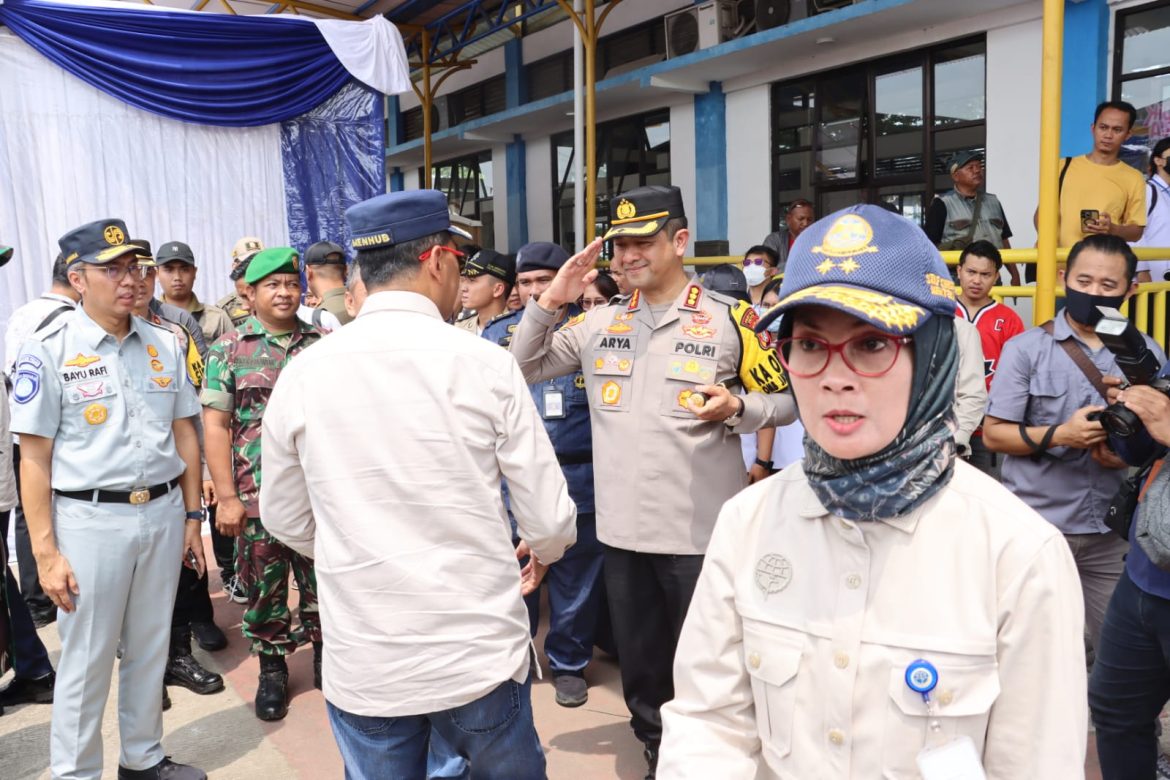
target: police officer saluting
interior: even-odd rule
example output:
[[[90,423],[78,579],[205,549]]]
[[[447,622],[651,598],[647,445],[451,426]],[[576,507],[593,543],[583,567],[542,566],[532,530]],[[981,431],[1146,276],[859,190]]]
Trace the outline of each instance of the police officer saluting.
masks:
[[[602,245],[599,239],[564,264],[541,296],[530,299],[510,345],[529,383],[582,371],[592,417],[598,537],[604,546],[605,581],[621,667],[623,687],[635,734],[646,746],[646,757],[653,777],[661,733],[660,706],[673,697],[672,665],[675,646],[719,508],[746,484],[738,434],[793,421],[795,411],[781,368],[768,335],[751,331],[759,318],[749,304],[707,290],[688,276],[682,263],[689,237],[679,188],[655,186],[633,189],[611,201],[612,225],[605,238],[614,240],[614,258],[634,291],[628,303],[594,308],[560,328],[565,306],[578,298],[598,273],[593,267]],[[741,385],[750,392],[740,397],[727,388]]]
[[[25,342],[15,368],[13,430],[21,435],[23,502],[40,579],[46,593],[60,609],[59,630],[62,645],[51,725],[51,777],[98,778],[102,775],[101,725],[117,645],[123,644],[118,700],[121,743],[118,780],[204,780],[203,771],[171,762],[163,753],[160,687],[167,658],[171,598],[180,574],[175,562],[186,559],[202,574],[199,442],[193,420],[200,408],[174,334],[131,315],[141,271],[123,221],[107,219],[79,227],[59,239],[73,286],[83,296],[80,309],[62,316]]]
[[[552,671],[557,703],[568,708],[583,705],[588,697],[584,671],[592,657],[595,631],[603,597],[601,579],[603,558],[596,531],[591,423],[583,373],[576,371],[530,385],[530,390],[563,471],[572,498],[577,507],[577,541],[547,574],[550,619],[544,647]],[[560,245],[538,241],[521,247],[516,256],[516,281],[522,304],[544,292],[570,257]],[[493,319],[484,330],[482,336],[507,348],[525,310],[521,309]],[[539,613],[540,595],[538,591],[526,597],[534,627]],[[564,312],[562,323],[578,312],[574,307]]]

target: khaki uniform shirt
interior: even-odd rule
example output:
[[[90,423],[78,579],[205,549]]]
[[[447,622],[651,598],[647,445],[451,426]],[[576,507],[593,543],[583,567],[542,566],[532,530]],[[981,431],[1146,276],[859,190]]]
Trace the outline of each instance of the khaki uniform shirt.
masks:
[[[562,313],[543,310],[532,298],[513,336],[511,348],[530,384],[578,371],[583,372],[593,429],[598,538],[605,544],[632,551],[671,554],[704,554],[720,505],[747,484],[738,434],[793,421],[795,409],[782,369],[768,334],[757,335],[750,330],[759,318],[749,305],[689,283],[656,323],[649,307],[636,292],[624,306],[600,306],[558,327]],[[745,387],[743,420],[733,429],[721,422],[701,422],[686,405],[695,385],[731,382]]]
[[[217,302],[216,306],[225,311],[231,320],[233,327],[237,327],[245,321],[250,315],[250,311],[234,291]]]
[[[919,751],[964,736],[972,738],[990,780],[1061,780],[1083,777],[1088,722],[1081,591],[1074,562],[1060,533],[993,479],[958,461],[950,484],[904,518],[856,523],[827,513],[798,464],[734,497],[721,513],[679,641],[674,668],[675,699],[664,706],[659,778],[782,778],[830,780],[920,777],[915,760]],[[906,667],[919,658],[931,662],[939,674],[932,697],[938,728],[932,730],[925,701],[904,682]]]
[[[335,316],[341,325],[345,325],[352,321],[345,307],[345,287],[338,287],[325,292],[321,297],[321,302],[316,308],[323,309],[329,312]]]
[[[190,303],[182,308],[189,312],[195,319],[203,333],[206,344],[208,348],[226,333],[235,327],[232,318],[225,309],[218,306],[202,304],[196,296],[192,295]],[[162,302],[176,305],[164,295],[161,299]]]

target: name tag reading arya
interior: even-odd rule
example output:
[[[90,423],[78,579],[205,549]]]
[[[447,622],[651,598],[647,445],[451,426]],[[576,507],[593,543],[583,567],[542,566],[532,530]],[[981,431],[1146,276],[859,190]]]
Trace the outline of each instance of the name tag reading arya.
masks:
[[[545,386],[543,393],[543,397],[544,419],[563,419],[565,416],[564,395],[563,391],[553,386]]]
[[[925,749],[918,754],[916,762],[924,780],[987,780],[979,755],[971,738],[967,736],[961,736],[940,746]]]

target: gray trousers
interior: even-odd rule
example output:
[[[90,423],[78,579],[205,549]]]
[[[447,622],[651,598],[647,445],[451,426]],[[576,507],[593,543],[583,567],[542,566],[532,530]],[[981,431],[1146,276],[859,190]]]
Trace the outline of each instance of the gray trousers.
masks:
[[[1082,588],[1085,612],[1085,625],[1093,647],[1097,647],[1106,609],[1116,584],[1125,566],[1124,557],[1129,549],[1129,542],[1110,532],[1103,534],[1064,534],[1065,539],[1069,546],[1076,564]]]
[[[184,513],[181,492],[177,487],[168,494],[142,505],[96,503],[55,497],[54,525],[58,547],[71,564],[80,592],[73,597],[75,611],[59,613],[58,626],[62,646],[51,716],[51,775],[54,780],[99,780],[103,770],[102,720],[109,693],[116,650],[120,641],[124,651],[119,667],[118,711],[122,766],[133,770],[147,769],[163,760],[161,694],[184,536]]]

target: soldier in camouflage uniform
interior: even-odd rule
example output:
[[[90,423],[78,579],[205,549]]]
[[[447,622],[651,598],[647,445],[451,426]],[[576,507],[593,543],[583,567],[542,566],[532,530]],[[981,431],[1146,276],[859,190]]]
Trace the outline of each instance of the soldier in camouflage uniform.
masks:
[[[311,562],[274,539],[265,529],[259,515],[261,425],[264,409],[280,372],[289,359],[321,338],[323,333],[296,318],[300,297],[299,258],[292,248],[274,248],[259,252],[251,259],[245,277],[254,306],[252,315],[210,348],[201,400],[203,404],[207,459],[219,500],[217,521],[223,534],[237,537],[237,573],[245,578],[249,601],[243,620],[243,632],[260,658],[260,681],[255,702],[256,716],[263,720],[278,720],[286,716],[288,672],[285,659],[301,642],[312,641],[314,648],[315,687],[320,688],[321,633],[317,607],[315,576]],[[290,568],[300,588],[301,632],[293,632],[288,604]]]

